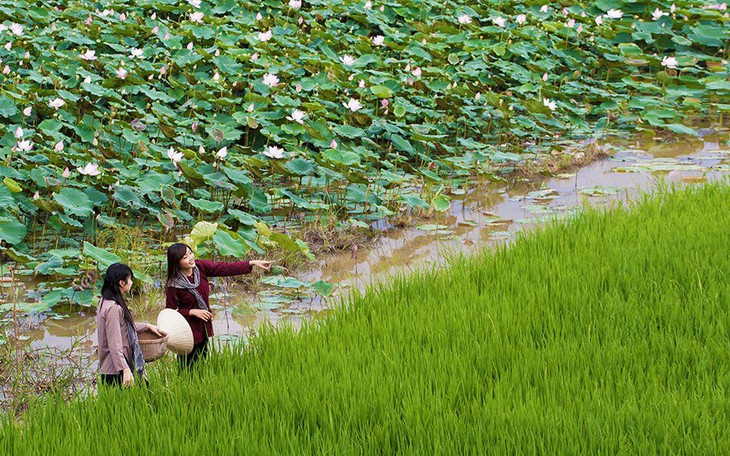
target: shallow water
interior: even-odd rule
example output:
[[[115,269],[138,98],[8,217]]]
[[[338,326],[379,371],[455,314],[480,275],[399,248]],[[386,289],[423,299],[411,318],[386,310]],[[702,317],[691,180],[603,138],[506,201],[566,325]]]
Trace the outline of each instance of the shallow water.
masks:
[[[477,188],[459,196],[452,196],[451,209],[428,220],[419,220],[410,228],[398,230],[381,223],[382,232],[368,248],[323,255],[299,280],[310,282],[324,280],[335,284],[339,288],[334,296],[325,300],[318,298],[304,298],[291,303],[276,302],[276,297],[268,299],[243,294],[223,283],[213,290],[211,302],[215,313],[214,327],[216,335],[222,340],[246,337],[257,327],[266,322],[274,324],[284,321],[297,326],[304,320],[316,317],[338,302],[338,296],[353,287],[363,289],[368,284],[394,274],[442,264],[454,253],[469,253],[496,243],[507,242],[518,232],[552,218],[566,216],[578,210],[584,205],[605,206],[628,200],[662,182],[692,185],[714,179],[723,179],[730,175],[730,148],[727,133],[723,136],[668,143],[655,141],[617,142],[600,145],[614,151],[610,158],[597,161],[573,172],[509,187],[503,184]],[[92,353],[95,346],[94,309],[57,319],[47,318],[30,323],[38,323],[22,333],[31,347],[69,347],[76,339]],[[141,320],[155,322],[156,311]]]

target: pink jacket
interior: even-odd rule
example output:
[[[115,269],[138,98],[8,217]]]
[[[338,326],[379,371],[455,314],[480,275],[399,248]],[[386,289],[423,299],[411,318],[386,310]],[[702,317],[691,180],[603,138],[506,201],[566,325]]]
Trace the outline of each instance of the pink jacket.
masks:
[[[99,369],[101,374],[115,375],[121,373],[123,369],[128,368],[127,360],[133,361],[133,353],[129,343],[126,324],[124,320],[122,307],[114,301],[102,299],[97,310],[97,331],[98,347]],[[147,323],[134,323],[135,329],[138,333],[147,329]]]

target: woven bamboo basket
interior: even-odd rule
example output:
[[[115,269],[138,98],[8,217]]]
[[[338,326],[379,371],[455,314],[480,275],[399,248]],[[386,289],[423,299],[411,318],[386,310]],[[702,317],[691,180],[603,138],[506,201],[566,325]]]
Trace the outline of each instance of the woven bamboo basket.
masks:
[[[152,362],[162,357],[165,353],[167,348],[168,336],[165,332],[160,331],[163,335],[159,336],[147,330],[137,334],[145,362]]]

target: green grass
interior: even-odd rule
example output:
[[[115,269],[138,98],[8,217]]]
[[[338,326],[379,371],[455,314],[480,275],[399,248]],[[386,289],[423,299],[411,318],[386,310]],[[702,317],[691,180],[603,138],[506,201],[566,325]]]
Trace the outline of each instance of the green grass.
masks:
[[[118,448],[128,454],[374,454],[723,454],[730,446],[730,340],[728,230],[730,223],[730,185],[713,184],[684,191],[664,190],[637,205],[606,213],[595,211],[518,239],[513,245],[470,259],[457,259],[448,270],[401,277],[348,302],[346,308],[301,331],[265,329],[249,346],[214,356],[190,378],[163,364],[153,369],[150,389],[101,392],[98,397],[68,404],[50,403],[28,411],[20,425],[5,423],[0,435],[5,454],[103,454]]]

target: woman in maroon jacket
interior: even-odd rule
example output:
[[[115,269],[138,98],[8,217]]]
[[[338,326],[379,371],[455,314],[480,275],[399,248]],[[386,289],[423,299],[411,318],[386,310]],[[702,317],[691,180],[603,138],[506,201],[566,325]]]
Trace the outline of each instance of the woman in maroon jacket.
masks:
[[[190,367],[198,358],[207,356],[207,341],[213,334],[212,315],[209,303],[209,297],[210,291],[208,277],[232,276],[250,273],[255,266],[263,270],[269,270],[272,262],[261,260],[243,261],[226,263],[203,260],[195,260],[194,254],[188,245],[180,243],[171,245],[167,252],[168,266],[168,276],[166,286],[166,307],[177,310],[189,323],[193,333],[194,341],[194,347],[190,354],[178,357],[183,367]]]

